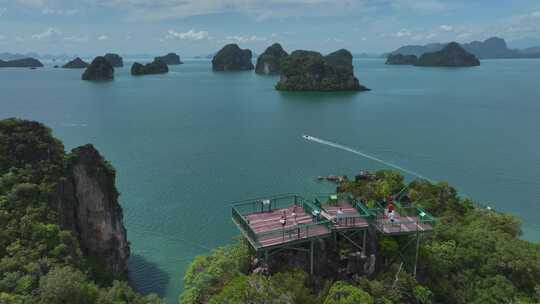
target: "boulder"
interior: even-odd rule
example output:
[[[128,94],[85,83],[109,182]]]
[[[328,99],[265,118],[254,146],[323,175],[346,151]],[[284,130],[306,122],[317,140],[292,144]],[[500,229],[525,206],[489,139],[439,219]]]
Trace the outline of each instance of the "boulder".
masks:
[[[480,62],[476,56],[468,52],[456,42],[452,42],[445,46],[442,50],[434,52],[424,54],[420,57],[415,65],[417,66],[430,67],[464,67],[479,66]]]
[[[27,68],[32,68],[43,67],[43,65],[39,60],[32,58],[27,58],[17,59],[6,61],[4,61],[0,60],[0,68],[3,67],[7,67],[20,68],[18,67]]]
[[[82,60],[82,59],[78,57],[62,66],[62,68],[73,69],[78,69],[87,68],[89,64]]]
[[[319,52],[301,50],[297,50],[290,55],[283,59],[281,66],[282,68],[280,79],[276,86],[276,90],[291,91],[361,91],[370,90],[360,84],[358,80],[354,75],[352,61],[352,54],[346,50],[340,50],[323,57]]]
[[[123,67],[123,60],[121,56],[117,54],[112,53],[108,53],[104,55],[104,58],[114,67]]]
[[[102,56],[97,56],[92,62],[86,69],[82,75],[82,80],[101,81],[111,80],[114,79],[114,69],[110,62]]]
[[[418,59],[418,57],[414,55],[390,54],[389,54],[387,58],[387,60],[385,64],[390,65],[413,65],[417,63]]]
[[[183,64],[183,63],[180,58],[180,56],[175,53],[170,53],[164,56],[155,57],[154,61],[155,60],[159,60],[163,62],[168,65],[178,65]]]
[[[152,62],[144,65],[137,62],[134,63],[131,68],[131,74],[136,76],[140,75],[159,74],[168,73],[168,66],[162,61],[158,59],[156,59]]]
[[[281,71],[281,63],[284,58],[288,56],[287,52],[283,50],[282,46],[278,43],[274,43],[274,44],[267,48],[264,53],[263,53],[258,57],[256,66],[255,71],[258,74],[270,75],[271,74],[279,74]]]
[[[251,61],[252,57],[252,52],[248,49],[240,49],[237,44],[228,44],[221,49],[212,59],[212,69],[215,71],[243,71],[255,69]]]

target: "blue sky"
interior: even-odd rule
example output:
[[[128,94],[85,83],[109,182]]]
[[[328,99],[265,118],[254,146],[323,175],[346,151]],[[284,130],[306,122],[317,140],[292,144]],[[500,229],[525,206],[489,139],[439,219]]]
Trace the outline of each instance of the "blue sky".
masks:
[[[534,0],[344,0],[119,0],[0,0],[0,52],[32,52],[55,54],[65,53],[69,54],[90,55],[111,51],[130,54],[145,53],[156,54],[173,51],[185,56],[199,55],[214,52],[226,43],[234,42],[258,52],[262,51],[272,42],[279,42],[288,50],[301,49],[313,49],[324,53],[345,47],[353,52],[385,52],[406,44],[419,44],[455,40],[461,42],[483,39],[493,36],[503,37],[513,45],[521,47],[540,43],[540,0]]]

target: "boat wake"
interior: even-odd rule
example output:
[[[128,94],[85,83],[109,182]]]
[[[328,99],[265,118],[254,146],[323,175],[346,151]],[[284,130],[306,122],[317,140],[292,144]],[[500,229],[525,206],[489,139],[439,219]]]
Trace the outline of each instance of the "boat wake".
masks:
[[[303,138],[309,141],[329,146],[358,155],[374,161],[385,165],[401,171],[414,176],[418,178],[423,179],[430,181],[432,181],[427,178],[416,172],[407,169],[400,166],[380,159],[360,151],[340,144],[322,139],[307,135],[302,135]]]

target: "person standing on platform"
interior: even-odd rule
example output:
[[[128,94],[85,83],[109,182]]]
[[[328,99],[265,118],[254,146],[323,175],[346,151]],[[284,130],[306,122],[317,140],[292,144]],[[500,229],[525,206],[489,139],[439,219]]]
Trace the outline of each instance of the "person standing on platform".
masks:
[[[282,226],[283,237],[283,241],[285,237],[285,233],[284,229],[287,221],[287,218],[286,211],[284,210],[280,219],[280,222]]]

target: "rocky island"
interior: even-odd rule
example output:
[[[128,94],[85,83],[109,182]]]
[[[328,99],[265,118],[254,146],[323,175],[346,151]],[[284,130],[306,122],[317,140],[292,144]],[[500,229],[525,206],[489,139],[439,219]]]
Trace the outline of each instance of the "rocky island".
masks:
[[[292,54],[283,59],[281,66],[282,69],[280,79],[276,86],[276,90],[289,91],[365,91],[369,89],[360,84],[353,71],[352,58],[352,54],[348,51],[343,49],[330,54],[325,57],[318,52],[301,50],[294,51]]]
[[[155,57],[154,61],[155,60],[159,60],[163,62],[168,65],[178,65],[183,64],[183,63],[180,58],[180,56],[175,53],[168,53],[167,55],[163,56]]]
[[[98,55],[86,69],[82,75],[82,80],[99,81],[105,81],[114,79],[114,69],[110,62],[103,57]]]
[[[104,55],[104,58],[114,67],[123,67],[123,59],[120,55],[113,53],[108,53]]]
[[[0,68],[32,68],[43,67],[43,65],[39,60],[32,58],[25,58],[21,59],[17,59],[6,61],[0,60]]]
[[[14,119],[0,120],[0,283],[0,303],[45,303],[49,304],[70,303],[122,303],[159,304],[163,302],[155,295],[144,296],[134,291],[127,282],[127,261],[130,255],[122,208],[118,201],[119,194],[115,185],[115,170],[92,145],[85,145],[74,149],[69,153],[65,152],[62,143],[51,135],[51,130],[37,122]]]
[[[418,62],[418,57],[415,55],[411,55],[393,54],[389,54],[385,63],[385,64],[390,65],[414,65]]]
[[[212,59],[212,67],[213,71],[245,71],[254,69],[253,63],[251,62],[252,56],[251,50],[247,49],[240,49],[237,44],[228,44],[221,49]]]
[[[479,66],[480,62],[476,56],[468,52],[456,42],[452,42],[439,51],[428,53],[424,53],[418,60],[414,66],[431,67],[464,67]]]
[[[284,58],[288,56],[287,52],[283,50],[282,46],[278,43],[275,43],[269,47],[257,58],[257,62],[255,70],[256,73],[266,75],[277,74],[281,73],[281,64]]]
[[[158,59],[156,59],[152,62],[144,65],[137,62],[134,63],[131,68],[131,74],[137,76],[142,75],[157,74],[161,74],[168,73],[169,70],[167,64],[166,64],[162,61]]]
[[[90,65],[89,64],[81,59],[81,58],[78,57],[66,63],[66,64],[62,66],[62,68],[71,69],[81,69],[86,68]]]

